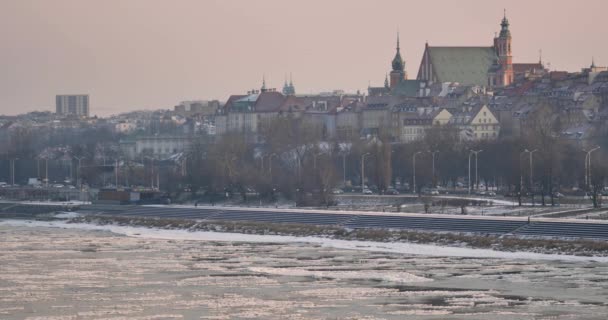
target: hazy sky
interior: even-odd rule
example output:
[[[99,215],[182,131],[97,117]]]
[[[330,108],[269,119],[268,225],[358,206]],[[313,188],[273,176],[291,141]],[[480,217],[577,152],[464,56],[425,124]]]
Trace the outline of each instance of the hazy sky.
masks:
[[[0,0],[0,114],[15,114],[33,110],[54,110],[55,94],[88,93],[91,97],[91,114],[106,115],[134,109],[170,108],[182,100],[201,99],[225,99],[231,94],[238,94],[260,86],[263,73],[270,87],[281,88],[286,74],[292,73],[297,92],[304,93],[342,89],[349,91],[366,90],[369,81],[374,85],[382,85],[394,54],[396,31],[400,30],[402,52],[410,78],[416,77],[425,41],[432,45],[490,45],[501,20],[505,4],[511,24],[515,62],[536,62],[541,48],[545,62],[551,62],[551,69],[574,71],[589,65],[593,55],[598,65],[608,65],[608,44],[606,40],[608,0],[511,0],[507,1],[471,0],[382,1],[282,0],[240,1],[218,0]]]

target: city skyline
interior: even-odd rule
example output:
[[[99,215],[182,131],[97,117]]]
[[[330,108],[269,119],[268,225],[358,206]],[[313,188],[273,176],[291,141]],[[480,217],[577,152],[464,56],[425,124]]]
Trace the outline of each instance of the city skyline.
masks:
[[[155,1],[105,2],[82,3],[74,1],[22,1],[0,4],[0,19],[4,25],[0,34],[3,45],[0,56],[0,114],[14,114],[37,110],[53,111],[55,95],[77,92],[89,93],[91,97],[91,115],[107,115],[137,109],[169,108],[183,100],[200,99],[226,99],[229,95],[260,88],[263,75],[269,87],[281,89],[285,77],[291,74],[299,93],[305,93],[343,89],[347,91],[365,90],[369,84],[381,86],[394,53],[397,30],[400,34],[402,52],[410,78],[415,78],[425,44],[451,46],[455,45],[490,46],[492,37],[498,30],[505,6],[511,23],[515,61],[538,61],[540,49],[544,60],[554,70],[576,71],[588,66],[594,56],[597,64],[605,66],[607,44],[587,39],[601,39],[600,20],[608,5],[601,1],[585,1],[584,5],[543,1],[528,3],[522,1],[470,3],[466,6],[442,3],[443,11],[431,11],[439,2],[427,4],[384,1],[380,3],[335,1],[329,4],[288,4],[278,1],[262,1],[252,5],[246,2],[182,1],[178,5]],[[585,14],[571,17],[571,13],[582,8]],[[542,12],[551,12],[548,19]]]

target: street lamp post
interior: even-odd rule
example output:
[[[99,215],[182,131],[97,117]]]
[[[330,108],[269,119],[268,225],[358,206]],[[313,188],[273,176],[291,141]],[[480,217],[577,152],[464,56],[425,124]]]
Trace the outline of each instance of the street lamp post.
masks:
[[[534,196],[533,177],[533,153],[538,151],[538,149],[533,149],[535,150],[530,151],[527,149],[526,149],[522,152],[525,153],[529,153],[529,162],[530,174],[529,178],[530,186],[530,190],[532,198],[532,204],[534,207]]]
[[[125,179],[125,187],[130,187],[129,178],[129,170],[131,169],[131,165],[130,160],[127,160],[125,164],[124,174],[125,176],[124,181]],[[184,172],[183,176],[186,176],[185,165],[184,163]]]
[[[272,158],[277,155],[274,153],[268,156],[269,172],[270,176],[272,173]]]
[[[186,154],[182,160],[182,176],[187,176],[187,161],[188,159]]]
[[[45,160],[45,186],[48,187],[48,181],[49,183],[48,174],[48,157],[46,157]]]
[[[533,185],[533,153],[538,151],[538,149],[537,149],[530,151],[527,150],[523,151],[529,153],[529,157],[530,173],[530,182],[531,188]]]
[[[74,157],[77,161],[78,159],[78,166],[76,172],[76,183],[81,190],[82,186],[82,185],[80,181],[81,162],[81,160],[85,157]]]
[[[151,189],[154,189],[154,158],[149,156],[147,156],[143,157],[150,160],[150,181]],[[144,165],[144,173],[145,171],[145,163]]]
[[[362,194],[364,194],[364,185],[365,187],[364,180],[365,180],[364,165],[365,157],[371,153],[366,153],[361,156],[361,182]]]
[[[594,148],[588,151],[587,151],[583,149],[583,152],[586,152],[585,165],[585,183],[588,189],[589,189],[592,183],[591,178],[591,153],[601,148],[598,146]]]
[[[72,184],[73,182],[73,159],[70,159],[69,162],[69,179]]]
[[[80,179],[81,165],[81,160],[85,157],[74,157],[77,161],[78,159],[78,166],[76,172],[76,185],[78,186],[79,194],[79,200],[83,200],[82,193],[82,184]]]
[[[342,156],[343,176],[343,187],[346,187],[346,153],[343,153]]]
[[[15,163],[18,158],[13,158],[15,159],[10,159],[9,162],[11,173],[11,185],[15,186]]]
[[[298,182],[302,181],[301,180],[301,161],[299,156],[296,156],[297,160],[296,158],[297,168]]]
[[[432,158],[432,182],[434,187],[436,186],[435,171],[435,154],[440,152],[437,150],[433,151],[429,151],[430,154],[431,152]]]
[[[416,193],[416,157],[417,155],[423,153],[419,151],[413,154],[413,191],[415,195]]]
[[[468,159],[468,193],[470,196],[472,188],[471,177],[471,158],[472,154],[470,151]]]
[[[526,152],[527,151],[522,151],[521,153],[520,151],[519,160],[520,176],[519,195],[518,199],[519,203],[519,206],[521,206],[521,197],[523,190],[523,167],[521,162],[522,154],[523,156]]]
[[[588,163],[589,155],[590,155],[588,151],[585,151],[583,148],[583,152],[585,152],[584,172],[584,184],[587,189],[589,185],[588,180]]]
[[[475,157],[475,181],[476,189],[478,189],[478,154],[482,152],[484,150],[470,150],[469,157],[469,182],[468,180],[469,186],[469,195],[471,192],[472,187],[471,180],[471,157],[474,153]]]

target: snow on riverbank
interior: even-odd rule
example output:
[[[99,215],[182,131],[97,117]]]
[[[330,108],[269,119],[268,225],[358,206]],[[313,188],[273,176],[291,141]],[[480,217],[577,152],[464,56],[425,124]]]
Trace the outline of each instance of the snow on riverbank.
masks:
[[[480,249],[438,246],[434,245],[406,243],[389,243],[366,241],[342,240],[313,237],[303,237],[268,235],[259,235],[200,231],[153,229],[153,228],[108,225],[99,226],[94,224],[70,223],[59,221],[0,220],[0,227],[5,226],[48,227],[103,231],[107,231],[127,236],[134,237],[173,240],[203,241],[237,242],[260,243],[306,243],[329,247],[344,249],[384,252],[429,256],[514,259],[576,261],[587,261],[608,262],[608,257],[586,257],[566,255],[546,254],[526,252],[506,252],[487,249]]]

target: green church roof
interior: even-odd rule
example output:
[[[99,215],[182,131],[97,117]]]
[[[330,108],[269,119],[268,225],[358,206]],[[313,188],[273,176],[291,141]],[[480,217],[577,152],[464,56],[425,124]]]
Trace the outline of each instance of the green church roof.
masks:
[[[437,82],[457,82],[463,85],[478,85],[483,86],[487,85],[488,79],[488,72],[497,59],[496,51],[493,47],[429,47],[428,48],[434,74]]]
[[[414,97],[418,96],[421,84],[422,81],[418,80],[402,80],[391,90],[391,94],[401,96]]]

